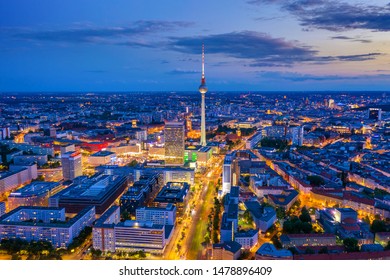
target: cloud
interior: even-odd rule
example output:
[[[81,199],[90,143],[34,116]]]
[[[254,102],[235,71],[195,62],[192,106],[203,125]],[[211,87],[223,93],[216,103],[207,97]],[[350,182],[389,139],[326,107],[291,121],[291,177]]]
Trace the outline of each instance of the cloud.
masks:
[[[323,75],[319,76],[310,74],[305,74],[293,72],[287,72],[265,71],[256,72],[260,78],[267,80],[278,80],[278,81],[282,80],[294,82],[318,81],[343,81],[362,80],[360,81],[369,80],[384,79],[390,78],[390,75],[386,74],[372,75],[357,75],[352,76],[340,75]]]
[[[251,4],[261,5],[266,4],[275,4],[280,5],[282,9],[289,12],[298,18],[302,26],[333,31],[342,31],[354,29],[367,29],[377,31],[390,31],[390,4],[384,5],[383,6],[358,4],[353,5],[345,2],[332,0],[252,0],[247,2]]]
[[[343,61],[360,61],[373,60],[378,56],[383,55],[380,53],[369,53],[367,54],[350,55],[336,56],[336,57],[338,60]]]
[[[359,37],[351,37],[339,35],[337,36],[333,36],[329,38],[339,40],[345,40],[355,42],[366,43],[370,43],[373,41],[368,39],[363,39]]]
[[[254,60],[258,62],[265,62],[274,64],[276,62],[279,64],[288,65],[299,60],[303,57],[309,58],[314,57],[317,52],[306,46],[301,46],[296,43],[287,41],[280,38],[273,38],[267,34],[250,31],[242,31],[240,32],[235,32],[195,37],[171,37],[169,47],[176,51],[189,54],[199,54],[200,52],[202,43],[204,43],[206,53],[215,54],[221,54],[230,57],[241,59],[245,59]]]
[[[202,71],[194,70],[185,70],[178,68],[173,70],[167,73],[170,73],[168,74],[179,75],[177,74],[181,75],[196,74],[202,73],[200,72]]]
[[[140,21],[136,21],[128,26],[114,27],[100,27],[72,28],[60,30],[46,30],[42,31],[24,30],[13,30],[12,38],[26,40],[60,42],[73,43],[114,43],[135,46],[148,46],[148,44],[134,41],[129,39],[152,34],[157,34],[191,26],[191,22],[177,21],[142,20]]]
[[[235,32],[212,35],[188,37],[171,37],[167,46],[176,51],[188,54],[200,54],[201,46],[204,42],[206,54],[220,54],[229,57],[247,60],[246,65],[252,67],[289,67],[296,63],[323,63],[335,61],[362,61],[375,59],[381,53],[355,54],[340,56],[323,56],[319,55],[318,51],[309,46],[303,45],[296,41],[287,41],[282,38],[274,38],[267,34],[251,31],[242,31],[240,32]]]
[[[372,41],[367,39],[363,39],[359,37],[351,37],[339,35],[338,36],[334,36],[330,37],[331,39],[338,40],[344,40],[354,42],[367,43],[371,43]]]

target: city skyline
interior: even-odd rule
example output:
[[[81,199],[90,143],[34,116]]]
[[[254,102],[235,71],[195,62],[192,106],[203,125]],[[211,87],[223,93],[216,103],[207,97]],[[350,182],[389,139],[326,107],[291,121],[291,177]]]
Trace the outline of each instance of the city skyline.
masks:
[[[201,1],[194,3],[185,3],[149,1],[143,3],[122,1],[108,4],[103,1],[87,1],[81,4],[70,0],[65,4],[58,1],[16,1],[12,3],[1,3],[0,58],[4,65],[0,73],[0,92],[61,91],[193,91],[198,85],[197,78],[200,74],[200,47],[204,41],[208,60],[208,76],[211,82],[210,91],[238,90],[269,91],[289,90],[294,91],[327,90],[336,91],[359,90],[386,90],[390,84],[389,51],[386,39],[390,9],[387,1],[371,1],[369,5],[353,0],[340,2],[331,0],[311,1],[246,0],[236,1],[229,0],[222,8],[218,4]]]
[[[309,93],[208,93],[207,110],[203,111],[198,93],[188,92],[142,92],[138,93],[97,93],[5,94],[0,96],[0,259],[64,259],[81,260],[114,259],[189,260],[244,259],[248,260],[291,259],[390,259],[390,175],[388,169],[390,162],[390,94],[385,92]],[[201,132],[205,123],[206,145],[202,145]],[[205,80],[200,89],[205,92]]]

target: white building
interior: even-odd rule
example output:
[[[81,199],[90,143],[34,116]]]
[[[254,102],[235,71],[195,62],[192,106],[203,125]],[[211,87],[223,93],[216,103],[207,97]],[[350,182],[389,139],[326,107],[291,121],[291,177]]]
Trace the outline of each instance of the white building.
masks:
[[[8,207],[9,211],[14,209],[20,206],[48,206],[48,198],[53,194],[65,187],[57,182],[35,181],[19,189],[12,192],[8,197]]]
[[[8,192],[10,192],[19,187],[27,183],[31,182],[32,178],[30,174],[29,169],[21,167],[19,168],[14,168],[14,171],[0,172],[0,195],[2,195]]]
[[[96,153],[95,153],[88,157],[88,163],[93,166],[97,166],[111,164],[116,161],[116,154],[112,152],[108,151],[101,151]]]
[[[292,136],[292,144],[297,146],[301,146],[303,145],[304,137],[304,130],[302,126],[297,126],[295,127],[291,127],[289,128]]]
[[[84,209],[73,218],[68,221],[65,218],[65,208],[39,207],[20,207],[4,215],[0,219],[0,239],[9,239],[20,238],[29,241],[45,240],[51,243],[56,248],[66,248],[80,233],[86,226],[91,226],[95,219],[95,207],[91,206]]]
[[[113,206],[104,213],[99,220],[96,221],[93,230],[93,248],[97,250],[114,252],[117,251],[144,251],[157,254],[163,254],[166,245],[171,239],[173,231],[173,226],[171,225],[154,224],[153,222],[147,222],[135,220],[128,220],[124,222],[119,222],[120,217],[118,206]]]
[[[247,249],[249,250],[256,246],[258,242],[258,230],[252,230],[254,229],[243,232],[238,232],[234,234],[234,241],[235,241],[241,245],[243,249]]]
[[[226,155],[224,160],[223,167],[222,182],[223,194],[230,193],[230,192],[232,184],[232,166],[233,156],[231,155]]]
[[[257,133],[247,139],[246,142],[246,149],[254,149],[259,142],[260,142],[263,137],[263,130],[259,130],[261,131],[255,132]]]
[[[153,222],[154,224],[167,225],[175,225],[176,217],[176,207],[172,204],[168,204],[166,208],[150,207],[145,207],[136,209],[136,220],[144,222]]]
[[[12,171],[17,171],[22,169],[25,168],[27,169],[27,178],[25,178],[25,181],[29,181],[38,177],[37,166],[37,164],[33,163],[27,163],[25,164],[12,164],[9,166],[9,170]]]
[[[141,146],[140,144],[136,144],[134,145],[127,145],[113,146],[107,147],[107,151],[113,152],[114,153],[118,155],[124,155],[137,154],[141,153]]]
[[[114,225],[120,223],[120,207],[117,206],[113,206],[107,210],[96,222],[93,228],[92,236],[93,240],[93,247],[97,250],[115,252],[115,242]]]
[[[70,152],[66,152],[61,155],[62,171],[64,180],[72,180],[77,177],[82,175],[82,157],[80,152],[68,151]]]

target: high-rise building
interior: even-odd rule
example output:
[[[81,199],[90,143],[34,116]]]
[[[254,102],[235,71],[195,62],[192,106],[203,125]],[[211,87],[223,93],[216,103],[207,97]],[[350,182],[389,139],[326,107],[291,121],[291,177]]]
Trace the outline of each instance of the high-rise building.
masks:
[[[185,130],[183,122],[166,122],[165,127],[164,133],[165,139],[165,161],[166,165],[184,165],[184,157],[185,143],[184,139],[185,135]]]
[[[208,90],[207,85],[206,87],[204,68],[204,44],[202,44],[202,73],[201,84],[199,87],[199,91],[201,94],[201,139],[200,143],[202,146],[206,146],[206,131],[205,112],[205,95]]]
[[[4,127],[6,128],[0,128],[0,140],[4,140],[10,138],[10,128],[8,127]]]
[[[333,109],[335,107],[335,103],[334,99],[329,99],[328,103],[328,107],[331,109]]]
[[[230,193],[230,192],[232,184],[232,163],[234,158],[233,155],[229,154],[230,155],[226,155],[224,160],[222,177],[223,177],[222,181],[223,183],[222,187],[223,187],[223,194]]]
[[[5,214],[6,211],[5,202],[0,202],[0,217]]]
[[[303,145],[304,135],[304,130],[302,126],[297,126],[295,127],[291,127],[290,129],[292,137],[292,144],[297,146],[301,146]]]
[[[369,108],[368,111],[368,118],[371,119],[380,121],[382,116],[382,109],[376,108]]]
[[[63,154],[62,153],[61,159],[63,175],[64,180],[71,180],[77,177],[82,175],[82,171],[81,154],[78,152],[74,152],[70,151]]]

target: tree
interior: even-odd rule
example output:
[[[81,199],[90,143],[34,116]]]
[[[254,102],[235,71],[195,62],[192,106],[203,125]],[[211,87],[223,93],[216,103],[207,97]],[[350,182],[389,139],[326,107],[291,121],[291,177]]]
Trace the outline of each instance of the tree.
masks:
[[[388,243],[385,248],[385,250],[390,250],[390,241],[388,241]]]
[[[21,260],[21,259],[20,255],[15,253],[16,254],[12,254],[12,258],[10,259],[15,260]]]
[[[316,186],[320,186],[324,184],[325,182],[323,178],[319,176],[315,175],[311,176],[308,176],[307,179],[310,183],[311,185]]]
[[[131,162],[126,165],[130,167],[134,167],[138,164],[137,160],[132,160]]]
[[[281,207],[277,207],[276,210],[276,214],[278,219],[280,220],[285,218],[286,217],[286,213],[285,209]]]
[[[130,216],[129,212],[126,210],[124,210],[121,215],[123,220],[130,220],[131,217]]]
[[[243,218],[244,218],[247,224],[251,224],[253,223],[253,219],[252,215],[251,215],[249,210],[245,210],[244,215],[243,213]]]
[[[298,255],[299,253],[297,249],[295,248],[297,247],[291,247],[287,249],[294,255]]]
[[[305,254],[314,254],[315,252],[312,248],[308,247],[307,249],[306,247]]]
[[[311,217],[307,209],[305,208],[307,207],[303,207],[301,211],[301,216],[300,214],[299,219],[303,222],[307,222],[307,223],[311,222]]]
[[[311,233],[312,231],[312,226],[311,224],[307,222],[303,222],[301,225],[301,229],[303,232],[304,233]]]
[[[348,181],[348,173],[344,171],[343,170],[340,176],[341,181],[342,179],[343,187],[345,187],[347,185]]]
[[[380,232],[386,232],[387,230],[386,224],[384,221],[380,220],[377,220],[377,219],[373,221],[370,228],[371,232],[375,233]]]
[[[357,252],[359,251],[358,240],[354,238],[347,238],[343,240],[343,243],[346,251],[349,252]]]
[[[139,251],[138,255],[139,253],[139,258],[146,258],[146,256],[145,252],[141,250],[142,251]]]
[[[302,223],[299,219],[298,217],[294,216],[289,220],[284,222],[283,227],[283,232],[287,234],[294,234],[301,233],[302,227]]]
[[[319,250],[319,254],[328,254],[328,248],[327,247],[323,247]]]

